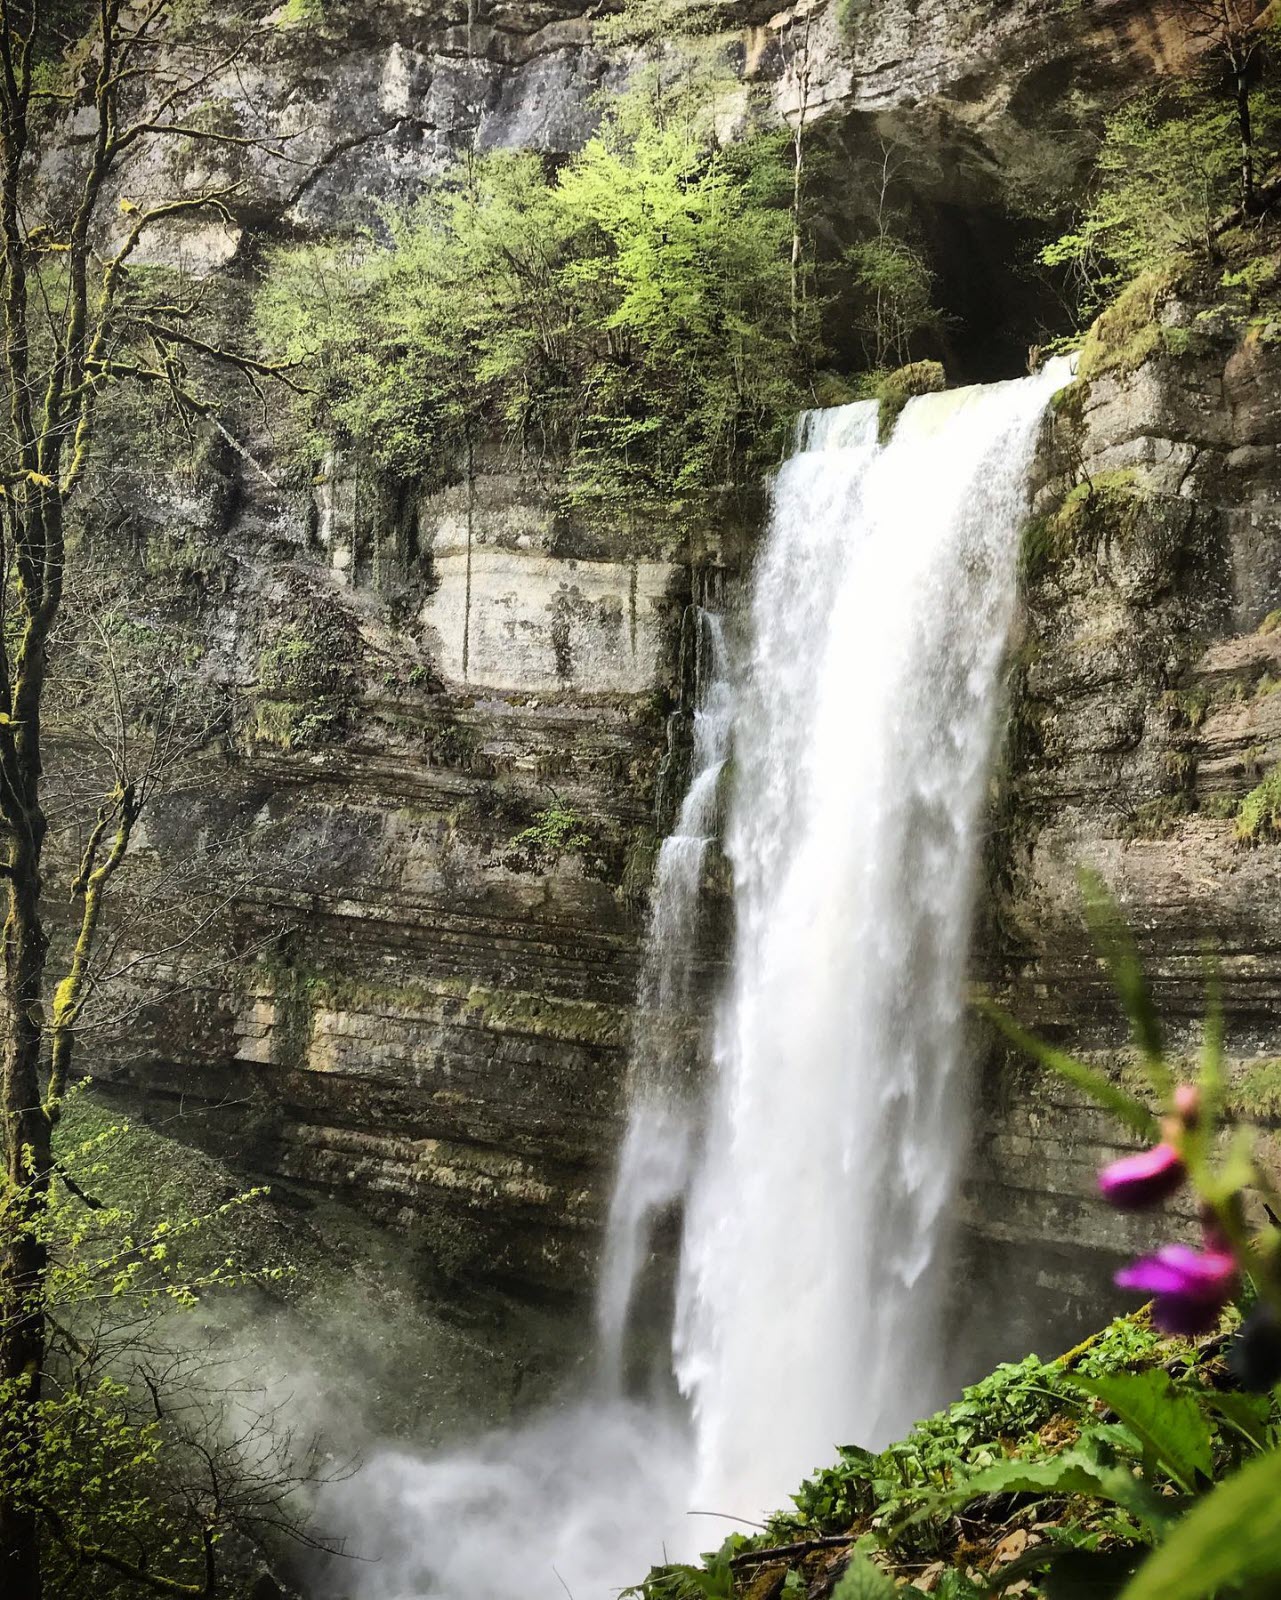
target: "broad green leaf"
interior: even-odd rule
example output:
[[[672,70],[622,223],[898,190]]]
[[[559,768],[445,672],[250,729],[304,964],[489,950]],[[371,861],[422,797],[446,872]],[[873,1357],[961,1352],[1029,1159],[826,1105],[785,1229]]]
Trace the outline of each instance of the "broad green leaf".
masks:
[[[1200,1405],[1189,1391],[1176,1385],[1167,1372],[1155,1369],[1140,1373],[1120,1373],[1094,1379],[1065,1375],[1065,1382],[1101,1400],[1138,1436],[1144,1447],[1188,1492],[1195,1492],[1199,1480],[1212,1476],[1212,1441],[1210,1427]]]
[[[1085,1496],[1109,1501],[1130,1512],[1138,1521],[1153,1531],[1160,1531],[1168,1520],[1168,1512],[1128,1466],[1107,1464],[1082,1445],[1050,1458],[1028,1461],[1012,1458],[971,1476],[940,1497],[939,1504],[962,1505],[982,1495],[1018,1493],[1065,1496]]]
[[[1122,1594],[1121,1600],[1204,1600],[1236,1585],[1269,1584],[1264,1593],[1281,1593],[1281,1452],[1273,1451],[1254,1460],[1215,1489],[1174,1526],[1165,1542],[1154,1552]]]
[[[896,1600],[901,1592],[887,1574],[864,1556],[855,1553],[833,1592],[832,1600]]]
[[[1054,1048],[1022,1028],[1000,1008],[985,1000],[980,1000],[977,1007],[1012,1043],[1060,1077],[1071,1083],[1145,1139],[1154,1140],[1159,1132],[1156,1118],[1143,1103],[1116,1084],[1103,1073]]]
[[[1156,1093],[1167,1100],[1173,1091],[1173,1080],[1166,1062],[1160,1026],[1132,937],[1111,894],[1098,874],[1083,869],[1080,880],[1088,924],[1095,943],[1104,959],[1130,1024],[1132,1035],[1142,1055],[1146,1072]]]

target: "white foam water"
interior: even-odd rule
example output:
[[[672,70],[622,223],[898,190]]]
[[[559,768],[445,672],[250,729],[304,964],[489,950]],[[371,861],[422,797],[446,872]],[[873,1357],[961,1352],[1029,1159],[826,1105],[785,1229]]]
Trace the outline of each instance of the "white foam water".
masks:
[[[810,417],[802,448],[782,469],[752,599],[751,654],[737,695],[735,795],[725,844],[735,876],[736,935],[731,984],[717,1024],[713,1101],[685,1227],[675,1344],[677,1376],[693,1407],[698,1502],[751,1518],[773,1508],[842,1441],[882,1445],[945,1396],[947,1347],[939,1323],[950,1216],[966,1136],[961,1076],[963,989],[982,808],[999,702],[1000,666],[1015,597],[1017,545],[1040,414],[1067,374],[1060,366],[1027,379],[911,400],[887,447],[876,444],[876,407],[862,404]]]
[[[965,1145],[962,1045],[963,986],[985,786],[999,705],[1000,666],[1014,600],[1017,545],[1039,417],[1068,372],[1056,364],[1032,378],[911,400],[888,445],[880,446],[872,403],[808,414],[774,487],[771,523],[755,574],[743,661],[728,669],[718,619],[700,621],[710,670],[700,676],[692,782],[674,832],[660,853],[636,1040],[630,1124],[620,1152],[598,1299],[599,1386],[590,1398],[437,1459],[384,1450],[341,1490],[341,1512],[368,1563],[328,1569],[321,1592],[364,1600],[600,1600],[642,1577],[650,1562],[720,1542],[689,1509],[753,1519],[771,1511],[841,1443],[882,1444],[945,1396],[948,1366],[941,1316],[952,1202]],[[691,981],[701,879],[732,739],[735,776],[724,845],[733,869],[736,925],[730,980],[714,1015],[711,1080],[700,1086],[689,1065],[706,1033],[706,1004]],[[660,1384],[629,1392],[626,1341],[661,1222],[684,1204],[671,1363],[685,1404]]]
[[[624,1392],[627,1337],[634,1299],[656,1241],[656,1230],[689,1188],[700,1097],[698,1070],[705,1043],[705,998],[699,991],[697,952],[700,928],[700,889],[706,856],[716,831],[721,779],[730,753],[733,712],[722,618],[698,608],[691,781],[672,831],[659,848],[632,1050],[629,1116],[614,1179],[597,1300],[598,1351],[603,1390],[610,1395]]]

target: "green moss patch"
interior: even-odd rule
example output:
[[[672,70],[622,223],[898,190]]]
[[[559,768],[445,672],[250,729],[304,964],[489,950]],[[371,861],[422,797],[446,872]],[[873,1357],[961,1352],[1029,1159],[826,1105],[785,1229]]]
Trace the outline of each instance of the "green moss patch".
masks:
[[[1228,1099],[1228,1110],[1234,1115],[1261,1121],[1281,1121],[1281,1060],[1265,1059],[1251,1064],[1230,1088]]]
[[[1078,370],[1080,377],[1087,380],[1107,372],[1125,373],[1135,370],[1151,357],[1166,349],[1162,328],[1157,319],[1161,307],[1176,285],[1184,265],[1180,259],[1166,265],[1140,273],[1107,309],[1102,312],[1088,331],[1082,347]]]
[[[1281,839],[1281,766],[1274,766],[1241,802],[1237,810],[1235,831],[1237,839],[1243,843],[1256,844]]]
[[[942,364],[936,361],[919,361],[904,366],[886,374],[875,381],[873,391],[880,404],[879,435],[882,443],[888,441],[901,414],[909,400],[917,396],[941,391],[946,388],[946,375]]]
[[[1124,544],[1136,528],[1150,500],[1138,489],[1134,472],[1128,468],[1102,472],[1070,489],[1055,510],[1030,518],[1024,526],[1021,539],[1021,565],[1025,582],[1034,582],[1067,559],[1094,554],[1100,546],[1107,550],[1115,540]]]
[[[298,602],[294,615],[287,614],[259,655],[251,732],[256,741],[286,750],[311,749],[339,740],[348,728],[357,695],[357,676],[364,652],[358,624],[348,612],[335,603],[322,604],[316,595],[300,591],[289,598]]]

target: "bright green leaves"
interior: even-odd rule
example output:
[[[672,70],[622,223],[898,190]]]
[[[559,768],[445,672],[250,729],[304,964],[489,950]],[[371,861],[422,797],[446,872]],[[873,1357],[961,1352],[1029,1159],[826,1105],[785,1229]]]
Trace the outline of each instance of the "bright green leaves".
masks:
[[[298,449],[314,457],[347,445],[401,477],[431,483],[461,476],[472,445],[496,433],[525,457],[556,456],[568,464],[571,497],[635,512],[756,477],[777,458],[783,425],[799,407],[812,329],[791,326],[788,187],[780,140],[762,137],[728,149],[705,137],[704,119],[659,113],[644,94],[618,100],[599,134],[556,175],[535,155],[500,153],[470,162],[408,213],[388,215],[377,238],[275,252],[256,304],[260,331],[271,350],[306,365],[308,391],[297,403]]]
[[[852,317],[869,365],[874,371],[898,367],[910,361],[915,336],[928,329],[937,329],[941,319],[933,300],[934,276],[924,255],[908,241],[886,230],[849,248],[842,258],[857,293]]]
[[[889,1575],[863,1555],[855,1554],[833,1592],[832,1600],[893,1600],[901,1594],[911,1594],[918,1591],[899,1589]]]
[[[1184,252],[1207,248],[1215,218],[1232,204],[1239,161],[1239,143],[1233,107],[1210,100],[1199,86],[1184,80],[1128,102],[1108,118],[1096,161],[1094,194],[1076,227],[1045,248],[1040,259],[1048,265],[1073,265],[1090,286],[1087,310],[1120,284],[1144,271],[1161,267]],[[1274,118],[1269,94],[1257,97],[1260,132]]]
[[[1103,1401],[1140,1440],[1150,1477],[1158,1469],[1162,1469],[1188,1493],[1194,1493],[1213,1474],[1211,1429],[1198,1401],[1186,1387],[1177,1385],[1167,1372],[1157,1369],[1139,1373],[1117,1373],[1097,1378],[1069,1377],[1067,1381],[1095,1398]]]
[[[1106,1454],[1093,1444],[1084,1443],[1047,1458],[1027,1460],[1016,1458],[996,1464],[963,1480],[942,1499],[945,1503],[959,1507],[983,1495],[1025,1493],[1045,1497],[1080,1497],[1111,1502],[1129,1513],[1140,1524],[1155,1533],[1164,1527],[1168,1518],[1156,1496],[1142,1483],[1128,1464],[1107,1461]]]
[[[1123,1593],[1122,1600],[1204,1600],[1253,1584],[1259,1594],[1275,1594],[1281,1587],[1281,1453],[1273,1451],[1255,1459],[1215,1489],[1179,1522],[1162,1545],[1149,1559]]]
[[[558,799],[537,814],[532,823],[511,840],[512,853],[516,861],[530,868],[553,864],[564,854],[589,849],[593,843],[593,836],[588,827],[587,821],[562,801]]]
[[[1029,1580],[1046,1600],[1119,1600],[1127,1584],[1124,1600],[1226,1600],[1236,1583],[1265,1585],[1243,1593],[1270,1594],[1278,1543],[1257,1528],[1241,1541],[1240,1564],[1232,1567],[1220,1551],[1203,1576],[1189,1533],[1239,1478],[1205,1494],[1211,1479],[1253,1452],[1270,1448],[1277,1424],[1274,1398],[1220,1390],[1219,1349],[1163,1339],[1140,1318],[1124,1318],[1057,1363],[1030,1358],[997,1369],[947,1410],[918,1424],[905,1439],[878,1454],[847,1445],[834,1466],[817,1474],[795,1495],[796,1513],[782,1514],[754,1540],[735,1534],[704,1568],[659,1568],[637,1592],[650,1600],[691,1600],[713,1593],[727,1563],[738,1557],[740,1581],[752,1546],[805,1548],[813,1534],[848,1536],[849,1565],[833,1592],[837,1600],[882,1600],[918,1592],[909,1580],[930,1567],[934,1600],[988,1600]],[[1274,1475],[1264,1488],[1248,1482],[1205,1526],[1207,1540],[1234,1543],[1236,1515],[1249,1519],[1281,1489]],[[1176,1547],[1184,1570],[1176,1587],[1166,1550]],[[1146,1588],[1147,1561],[1159,1575]]]

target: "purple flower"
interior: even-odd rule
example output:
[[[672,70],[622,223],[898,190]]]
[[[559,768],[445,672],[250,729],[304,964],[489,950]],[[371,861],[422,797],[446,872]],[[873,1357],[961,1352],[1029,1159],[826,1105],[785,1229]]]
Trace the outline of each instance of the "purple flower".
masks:
[[[1210,1332],[1215,1326],[1222,1308],[1231,1299],[1239,1284],[1239,1270],[1232,1254],[1215,1248],[1199,1250],[1184,1244],[1165,1244],[1153,1255],[1138,1260],[1115,1274],[1116,1285],[1154,1296],[1153,1322],[1165,1332],[1188,1336]]]
[[[1185,1169],[1180,1153],[1170,1143],[1162,1142],[1153,1148],[1119,1159],[1101,1170],[1098,1176],[1098,1186],[1104,1198],[1119,1209],[1143,1209],[1158,1204],[1176,1192],[1184,1181]]]

